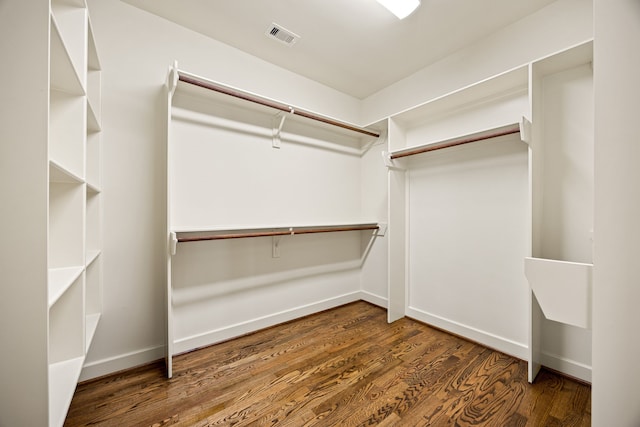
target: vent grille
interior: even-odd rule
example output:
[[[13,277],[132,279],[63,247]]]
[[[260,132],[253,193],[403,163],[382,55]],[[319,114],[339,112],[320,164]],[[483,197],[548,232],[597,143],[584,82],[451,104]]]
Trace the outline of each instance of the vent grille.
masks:
[[[301,37],[292,32],[273,22],[268,28],[265,33],[268,37],[278,41],[286,45],[291,46],[295,44]]]

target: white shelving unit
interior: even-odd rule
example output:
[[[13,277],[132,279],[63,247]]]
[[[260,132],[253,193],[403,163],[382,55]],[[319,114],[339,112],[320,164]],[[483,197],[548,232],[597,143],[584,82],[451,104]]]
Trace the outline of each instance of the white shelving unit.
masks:
[[[207,312],[216,311],[215,306],[203,297],[195,305],[190,298],[179,297],[194,290],[172,277],[194,248],[215,245],[224,248],[232,242],[249,246],[257,240],[272,239],[268,258],[279,258],[280,237],[289,242],[326,241],[334,236],[340,242],[348,232],[349,248],[354,243],[359,248],[367,236],[370,243],[382,227],[377,222],[361,218],[359,171],[360,160],[369,144],[380,135],[375,131],[337,120],[200,77],[178,69],[176,64],[170,70],[167,88],[167,231],[167,375],[172,377],[172,355],[211,343],[221,325],[207,322],[206,317],[193,312],[207,306]],[[208,330],[199,332],[197,336],[187,334],[184,327],[196,329],[191,317],[198,317],[198,324],[207,323]],[[300,271],[278,270],[270,276],[293,280]],[[315,275],[328,271],[326,266],[311,264],[304,266]],[[361,262],[359,257],[339,268],[358,268]],[[251,328],[252,317],[241,326]],[[219,157],[223,145],[226,159]],[[237,264],[245,263],[240,255]],[[185,308],[187,298],[192,305]]]
[[[2,90],[16,104],[9,114],[9,121],[0,132],[3,141],[19,142],[1,153],[4,161],[2,180],[12,185],[1,189],[2,196],[15,205],[4,232],[11,241],[14,228],[28,234],[29,251],[23,252],[14,246],[11,256],[2,255],[21,268],[3,267],[3,279],[14,285],[0,316],[0,329],[7,338],[3,348],[11,349],[12,360],[3,376],[12,387],[11,393],[0,397],[0,411],[3,425],[62,426],[100,317],[102,285],[101,257],[100,132],[100,65],[85,0],[53,0],[24,3],[18,0],[10,0],[17,15],[11,18],[17,23],[1,23],[15,27],[10,32],[25,42],[14,56],[10,53],[8,60],[15,60],[21,73],[31,74],[23,85],[17,77],[4,79]],[[23,179],[12,179],[3,172],[11,173],[12,169],[25,171]],[[25,115],[19,111],[23,104],[31,113],[29,123],[24,122]],[[23,94],[20,98],[11,95],[14,86],[20,86]]]
[[[593,42],[590,41],[534,62],[531,66],[532,141],[530,149],[531,235],[531,257],[525,258],[525,267],[530,287],[529,381],[533,381],[542,365],[547,365],[548,353],[559,353],[559,348],[544,350],[545,335],[567,336],[582,347],[581,352],[586,359],[581,365],[590,365],[591,343],[591,293],[593,229],[593,134]],[[591,371],[578,365],[564,372],[587,381],[591,381]],[[559,370],[560,366],[550,366]]]
[[[384,161],[388,168],[389,267],[388,288],[389,322],[408,315],[528,360],[530,382],[543,364],[590,382],[590,371],[580,368],[591,361],[578,360],[567,368],[561,364],[572,357],[562,355],[563,349],[549,337],[568,336],[580,357],[590,350],[590,338],[578,329],[590,329],[591,293],[591,234],[593,220],[592,95],[592,41],[587,42],[468,86],[402,112],[388,118],[389,139]],[[454,202],[458,190],[468,198],[476,195],[460,185],[474,185],[473,181],[460,179],[451,165],[444,177],[427,175],[428,168],[454,164],[456,159],[471,161],[459,145],[496,138],[509,143],[508,134],[519,132],[522,140],[528,144],[528,184],[529,188],[528,217],[519,219],[520,223],[529,222],[528,226],[510,224],[513,230],[504,236],[522,233],[527,237],[513,239],[513,249],[520,251],[526,239],[525,260],[515,260],[517,268],[496,265],[495,270],[511,269],[510,278],[504,283],[519,287],[529,279],[532,287],[527,291],[529,312],[529,342],[514,346],[514,339],[496,339],[500,334],[487,329],[486,334],[475,320],[460,315],[460,320],[413,307],[417,298],[425,306],[428,298],[443,300],[448,290],[437,281],[447,279],[432,272],[430,277],[419,277],[421,284],[410,283],[412,276],[429,253],[434,254],[438,245],[446,245],[447,235],[418,235],[414,228],[435,230],[446,225],[422,226],[420,221],[434,221],[435,214],[420,220],[426,209],[433,213],[437,199],[425,200],[413,189],[415,179],[449,203]],[[472,244],[486,240],[481,231],[497,215],[502,215],[505,207],[521,212],[521,203],[511,206],[503,205],[498,194],[486,187],[487,195],[498,209],[478,222],[475,210],[488,206],[481,197],[475,205],[462,202],[451,214],[467,220],[461,225],[476,224],[463,234],[458,230],[448,230],[463,247],[465,238]],[[459,255],[465,251],[451,251],[458,265],[474,265],[479,272],[492,262],[514,264],[508,250],[479,264],[474,257]],[[480,283],[495,287],[496,279],[487,274],[490,279],[483,283],[478,276],[454,279],[458,282],[469,283],[469,291],[474,293]],[[432,182],[440,179],[449,182],[446,192]],[[506,179],[496,176],[491,187],[500,187]],[[439,289],[441,293],[426,297],[424,289]],[[498,315],[495,306],[492,316],[480,316],[490,326],[490,318]],[[512,166],[507,179],[519,179]],[[486,257],[487,250],[479,248],[476,258]],[[491,167],[482,174],[482,179],[492,173]],[[422,203],[422,211],[410,207]],[[441,154],[431,152],[444,148]],[[422,243],[430,238],[435,243]],[[421,261],[412,263],[412,256]]]

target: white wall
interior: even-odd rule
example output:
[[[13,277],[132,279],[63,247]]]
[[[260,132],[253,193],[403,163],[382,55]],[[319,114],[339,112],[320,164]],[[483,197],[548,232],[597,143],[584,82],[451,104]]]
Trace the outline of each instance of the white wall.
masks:
[[[595,201],[593,319],[593,369],[592,422],[595,427],[611,426],[632,427],[640,425],[637,385],[640,381],[640,342],[637,331],[640,320],[638,305],[640,298],[640,269],[638,245],[640,241],[640,167],[640,142],[635,125],[638,119],[640,60],[640,3],[636,0],[595,0],[595,47],[594,70],[595,98]]]
[[[163,87],[169,66],[177,59],[182,69],[304,108],[349,121],[358,122],[358,102],[354,99],[260,60],[118,1],[88,1],[103,72],[103,130],[104,273],[104,298],[103,315],[87,360],[89,365],[82,374],[85,378],[129,367],[162,357],[164,349],[165,229],[165,111],[163,105]]]
[[[408,315],[524,359],[528,334],[527,306],[527,283],[523,273],[523,260],[527,253],[527,238],[528,198],[527,145],[516,136],[510,136],[435,152],[413,159],[408,173],[409,191],[409,230],[408,234],[409,260]]]
[[[589,39],[593,36],[593,28],[592,0],[559,0],[537,12],[457,52],[370,96],[363,101],[363,123],[373,123],[385,117],[463,87],[561,50]]]

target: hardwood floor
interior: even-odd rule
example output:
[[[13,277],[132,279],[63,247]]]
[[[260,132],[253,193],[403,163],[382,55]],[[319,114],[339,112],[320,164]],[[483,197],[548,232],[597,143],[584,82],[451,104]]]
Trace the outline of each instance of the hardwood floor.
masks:
[[[364,302],[357,302],[174,358],[174,379],[165,379],[164,364],[160,362],[81,384],[76,390],[65,426],[301,426],[590,426],[591,387],[543,370],[533,385],[527,384],[527,363],[405,318],[388,325],[386,321],[386,311]]]

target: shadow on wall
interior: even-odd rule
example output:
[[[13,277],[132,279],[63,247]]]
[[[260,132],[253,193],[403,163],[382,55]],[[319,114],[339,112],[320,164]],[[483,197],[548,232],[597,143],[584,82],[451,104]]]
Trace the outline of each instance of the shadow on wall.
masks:
[[[248,291],[252,289],[325,275],[329,278],[332,274],[359,270],[363,263],[375,239],[370,231],[352,231],[321,234],[237,239],[196,242],[179,244],[173,263],[172,281],[174,288],[173,301],[174,305],[181,305],[212,298]],[[365,233],[368,238],[367,244],[363,245]]]

